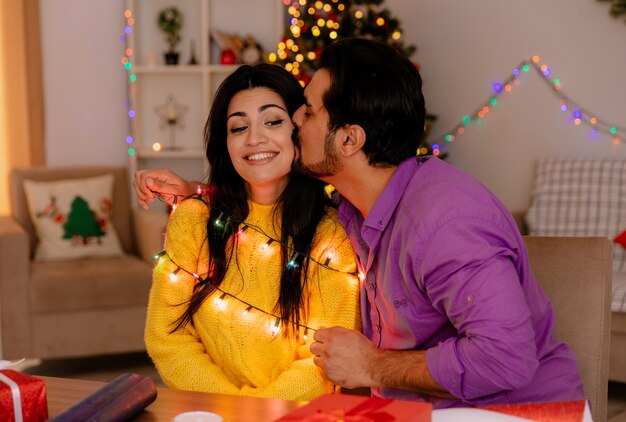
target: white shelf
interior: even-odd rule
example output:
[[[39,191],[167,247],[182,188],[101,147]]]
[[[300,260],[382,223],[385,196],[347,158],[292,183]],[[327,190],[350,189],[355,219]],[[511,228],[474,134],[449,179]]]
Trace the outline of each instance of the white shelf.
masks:
[[[130,160],[131,174],[139,168],[169,167],[183,176],[197,180],[207,173],[203,134],[205,124],[216,89],[226,76],[234,71],[239,65],[219,65],[217,46],[210,41],[209,33],[214,29],[244,37],[251,34],[268,52],[274,50],[283,33],[285,20],[283,3],[278,0],[125,0],[135,22],[128,37],[128,46],[132,51],[130,72],[136,74],[136,81],[129,86],[130,108],[135,111],[135,117],[129,120],[135,154]],[[180,42],[176,48],[180,55],[178,65],[164,65],[163,53],[167,50],[164,34],[157,27],[157,18],[160,10],[175,5],[181,12],[183,19]],[[181,109],[181,117],[173,132],[165,122],[161,106],[167,103],[171,97]],[[192,39],[194,43],[197,65],[189,65]],[[159,151],[152,150],[152,146],[156,141],[165,148]],[[176,150],[166,148],[172,145],[182,149]]]
[[[224,73],[229,74],[236,70],[239,65],[178,65],[174,66],[168,65],[138,65],[133,68],[136,74],[167,74],[190,73]]]
[[[142,150],[137,152],[137,155],[142,158],[157,158],[162,159],[166,158],[175,159],[200,158],[205,158],[205,151],[198,149],[183,149],[177,150],[165,149],[160,151],[148,150]]]
[[[210,71],[210,66],[204,65],[178,65],[174,66],[158,65],[138,65],[134,67],[135,74],[167,74],[190,73],[202,73]]]

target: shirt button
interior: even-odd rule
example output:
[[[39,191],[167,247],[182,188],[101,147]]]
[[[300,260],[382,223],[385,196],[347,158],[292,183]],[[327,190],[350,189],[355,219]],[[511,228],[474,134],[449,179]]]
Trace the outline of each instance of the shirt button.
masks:
[[[470,294],[470,295],[467,296],[467,302],[471,302],[470,303],[474,301],[474,296]]]

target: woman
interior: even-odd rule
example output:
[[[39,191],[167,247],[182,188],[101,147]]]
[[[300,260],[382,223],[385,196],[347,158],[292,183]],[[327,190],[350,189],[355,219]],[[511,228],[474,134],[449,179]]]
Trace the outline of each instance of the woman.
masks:
[[[241,66],[224,81],[218,90],[205,129],[206,154],[210,167],[210,183],[204,192],[178,203],[168,222],[164,252],[155,270],[148,308],[145,338],[147,350],[165,383],[174,388],[219,393],[299,400],[309,400],[334,389],[314,364],[308,346],[315,328],[337,325],[352,328],[358,327],[358,282],[353,251],[343,229],[338,222],[336,210],[330,207],[321,182],[290,172],[295,153],[290,115],[304,102],[301,86],[290,74],[278,65]],[[140,172],[136,177],[136,188],[140,191],[147,185]]]

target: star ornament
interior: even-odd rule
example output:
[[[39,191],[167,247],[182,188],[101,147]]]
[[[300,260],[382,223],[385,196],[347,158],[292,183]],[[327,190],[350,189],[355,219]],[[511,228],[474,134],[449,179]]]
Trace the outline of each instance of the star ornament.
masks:
[[[162,129],[167,127],[171,128],[176,127],[183,128],[184,126],[183,116],[188,111],[188,107],[177,103],[175,98],[171,95],[169,95],[164,103],[155,107],[155,112],[159,115],[160,119],[159,127]]]

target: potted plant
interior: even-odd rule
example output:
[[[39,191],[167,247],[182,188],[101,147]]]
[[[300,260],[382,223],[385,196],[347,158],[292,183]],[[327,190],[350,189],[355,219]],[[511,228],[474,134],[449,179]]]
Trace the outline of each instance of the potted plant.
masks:
[[[175,49],[178,44],[181,40],[180,31],[182,27],[183,19],[181,13],[177,7],[174,6],[162,9],[158,16],[158,27],[166,34],[166,41],[169,46],[169,50],[164,54],[165,58],[165,63],[168,65],[176,65],[178,62],[179,53]]]

